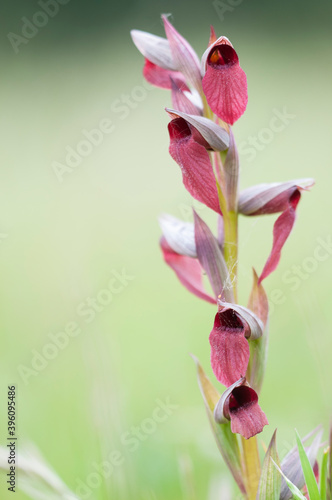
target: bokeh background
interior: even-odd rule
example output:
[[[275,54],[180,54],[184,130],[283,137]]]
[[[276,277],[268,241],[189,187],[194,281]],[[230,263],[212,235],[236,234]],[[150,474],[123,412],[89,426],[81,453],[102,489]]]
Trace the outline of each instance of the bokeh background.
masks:
[[[22,35],[23,24],[41,10],[39,2],[22,0],[1,2],[1,147],[0,246],[1,280],[0,419],[2,444],[6,438],[6,385],[17,384],[17,422],[19,451],[32,443],[73,491],[86,482],[102,461],[117,451],[122,455],[106,483],[89,489],[81,498],[150,500],[231,498],[232,482],[213,441],[197,386],[194,367],[188,352],[196,354],[214,381],[209,364],[208,338],[215,310],[187,292],[161,260],[157,216],[164,211],[189,220],[191,201],[181,182],[180,170],[168,155],[167,117],[163,108],[171,103],[169,93],[156,89],[147,90],[141,74],[143,59],[131,42],[128,30],[136,28],[163,35],[160,13],[172,13],[172,22],[201,55],[206,48],[211,22],[218,33],[228,36],[235,46],[249,81],[249,104],[246,114],[233,128],[241,151],[241,186],[313,176],[318,184],[300,202],[296,227],[284,249],[279,269],[265,282],[271,305],[269,360],[260,403],[271,422],[258,439],[267,444],[276,426],[281,456],[294,444],[294,427],[303,435],[321,422],[327,428],[331,412],[331,273],[332,269],[331,178],[331,2],[323,1],[264,2],[259,0],[191,1],[69,1],[25,42],[8,34]],[[251,266],[261,269],[271,247],[273,216],[256,219],[240,219],[240,299],[245,305],[251,285]],[[85,132],[97,128],[108,119],[113,125],[77,166],[57,176],[55,162],[64,164],[68,148],[76,149]],[[271,118],[285,109],[291,115],[279,132],[269,132]],[[149,424],[160,401],[174,405],[163,422]],[[64,348],[46,347],[65,328],[75,331]],[[122,282],[116,280],[117,293],[105,292],[115,272],[128,275]],[[216,224],[207,209],[197,206],[203,219]],[[7,498],[5,475],[0,476],[1,498]],[[258,138],[258,146],[248,154],[248,138]],[[19,491],[16,500],[29,498]]]

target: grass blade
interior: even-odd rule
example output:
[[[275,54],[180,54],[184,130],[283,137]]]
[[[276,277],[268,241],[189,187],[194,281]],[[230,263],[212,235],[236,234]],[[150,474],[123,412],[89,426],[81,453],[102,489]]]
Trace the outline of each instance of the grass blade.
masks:
[[[299,454],[303,472],[310,500],[320,500],[320,495],[318,487],[314,473],[306,453],[303,444],[297,431],[296,432],[296,437]]]
[[[329,449],[327,448],[324,452],[323,454],[321,466],[320,477],[320,496],[321,500],[327,500],[327,470],[329,454]]]
[[[301,492],[285,475],[280,468],[272,458],[271,459],[274,464],[276,468],[280,473],[284,479],[293,496],[294,499],[297,500],[306,500],[305,496],[301,493]]]
[[[279,458],[276,447],[276,429],[272,437],[264,459],[259,485],[257,500],[266,500],[267,498],[270,500],[279,500],[281,487],[281,477],[277,470],[273,464],[271,458],[280,468],[280,463]]]

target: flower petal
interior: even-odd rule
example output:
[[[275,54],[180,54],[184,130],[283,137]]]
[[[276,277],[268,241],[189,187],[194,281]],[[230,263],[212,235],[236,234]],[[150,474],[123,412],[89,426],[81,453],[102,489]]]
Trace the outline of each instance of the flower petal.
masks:
[[[272,250],[259,279],[258,284],[275,270],[279,262],[282,248],[288,237],[293,227],[295,220],[295,210],[301,196],[301,191],[309,189],[314,183],[314,179],[302,179],[300,180],[292,181],[281,183],[263,184],[251,187],[245,190],[240,194],[238,206],[239,212],[243,214],[252,216],[256,215],[277,213],[281,211],[283,212],[274,224],[273,233],[273,241]]]
[[[244,215],[256,215],[277,213],[283,211],[288,207],[289,199],[293,193],[297,190],[301,191],[310,189],[314,184],[314,180],[309,178],[307,179],[302,179],[285,182],[264,184],[255,185],[242,191],[239,196],[238,211]]]
[[[238,314],[231,309],[226,309],[225,311],[221,311],[216,314],[215,319],[214,326],[210,334],[209,339],[211,347],[211,363],[213,371],[218,381],[227,386],[232,384],[245,375],[247,368],[250,354],[248,341],[245,337],[248,327],[240,318]]]
[[[206,65],[206,71],[202,81],[203,89],[205,95],[208,103],[212,111],[225,122],[232,125],[241,117],[246,108],[248,100],[246,75],[240,66],[237,54],[231,44],[225,37],[220,37],[208,50],[203,56],[203,64]]]
[[[227,414],[228,418],[226,418],[225,413],[225,405],[227,400],[231,394],[234,388],[238,387],[242,385],[246,382],[246,378],[245,377],[241,377],[241,378],[228,387],[221,396],[214,409],[214,418],[216,422],[221,424],[227,422],[228,419],[229,421],[228,404],[227,407]]]
[[[289,201],[289,207],[279,216],[274,225],[273,232],[273,240],[272,249],[267,261],[259,278],[258,284],[276,269],[280,260],[281,255],[281,251],[293,227],[296,216],[295,210],[301,196],[300,191],[296,190],[291,197]]]
[[[197,258],[197,255],[195,239],[194,227],[193,223],[183,221],[168,214],[163,214],[159,219],[159,223],[163,233],[163,235],[171,249],[178,254],[194,258]]]
[[[210,34],[208,46],[210,47],[213,43],[214,44],[217,39],[217,38],[213,25],[211,25],[210,28]]]
[[[131,30],[131,36],[133,41],[137,48],[141,53],[144,57],[156,65],[167,70],[178,70],[173,60],[172,54],[169,42],[164,38],[143,31],[137,30]]]
[[[191,95],[189,89],[185,86],[184,88],[180,80],[175,80],[171,77],[172,103],[173,107],[183,112],[194,115],[200,115],[202,111],[200,108],[198,108],[190,98]]]
[[[202,87],[200,69],[200,63],[196,53],[189,43],[177,31],[168,20],[164,14],[162,17],[164,23],[165,31],[171,50],[173,60],[177,70],[181,71],[191,85],[200,92]]]
[[[146,80],[153,85],[162,88],[170,90],[172,89],[172,78],[176,83],[177,87],[183,90],[189,90],[181,73],[176,71],[167,70],[153,63],[147,59],[145,59],[145,64],[143,70],[143,74]]]
[[[165,262],[173,269],[181,283],[192,293],[198,297],[210,303],[215,304],[216,300],[205,291],[202,278],[203,274],[201,266],[197,259],[192,258],[180,255],[173,251],[173,250],[168,244],[165,238],[162,237],[160,243]]]
[[[193,197],[218,213],[221,213],[215,177],[208,153],[204,147],[195,141],[190,128],[184,119],[180,118],[176,118],[169,123],[168,127],[170,138],[170,144],[169,151],[172,157],[179,165],[181,169],[183,177],[183,182],[186,188]]]
[[[248,386],[244,377],[242,377],[233,383],[222,395],[214,410],[214,417],[217,423],[223,423],[228,420],[231,420],[231,429],[233,433],[238,433],[247,439],[261,432],[264,426],[268,424],[267,418],[261,409],[258,404],[258,395],[252,388]]]
[[[268,425],[268,421],[264,412],[263,412],[258,404],[258,397],[256,392],[251,388],[247,386],[242,386],[234,389],[229,398],[229,415],[231,422],[231,428],[232,432],[241,434],[245,439],[249,439],[262,431],[265,425]]]
[[[240,318],[246,323],[248,327],[248,331],[246,333],[246,338],[251,338],[249,339],[255,340],[259,338],[263,335],[264,325],[260,318],[250,310],[243,306],[236,304],[224,302],[224,301],[218,298],[218,305],[221,307],[221,311],[224,312],[228,309],[230,309],[237,313]]]
[[[216,297],[222,296],[230,300],[234,300],[232,287],[227,266],[217,240],[213,235],[206,223],[194,212],[194,221],[195,239],[197,254],[199,260],[202,267],[206,272]]]
[[[222,151],[229,148],[229,136],[225,129],[215,123],[211,120],[205,117],[195,115],[191,115],[174,109],[166,108],[166,111],[170,114],[172,118],[178,117],[182,118],[194,128],[193,133],[194,135],[196,130],[198,132],[195,136],[196,141],[208,148],[212,148],[216,151]],[[201,139],[198,137],[201,136]]]

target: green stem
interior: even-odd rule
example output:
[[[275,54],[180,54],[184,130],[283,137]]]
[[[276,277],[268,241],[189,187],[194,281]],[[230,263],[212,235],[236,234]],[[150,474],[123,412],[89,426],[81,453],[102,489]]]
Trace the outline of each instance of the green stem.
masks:
[[[237,302],[237,272],[238,250],[238,213],[230,211],[224,214],[224,255],[226,263],[228,267],[231,282],[233,286],[233,290],[235,302]]]
[[[247,440],[242,437],[243,461],[247,494],[247,500],[256,500],[257,493],[259,484],[260,474],[261,468],[259,456],[256,436],[255,436]]]

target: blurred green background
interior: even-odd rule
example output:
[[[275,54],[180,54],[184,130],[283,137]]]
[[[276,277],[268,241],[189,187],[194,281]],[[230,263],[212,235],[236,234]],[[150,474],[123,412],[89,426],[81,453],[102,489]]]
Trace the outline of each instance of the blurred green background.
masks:
[[[271,424],[258,438],[267,444],[276,426],[281,456],[294,443],[294,427],[303,435],[321,422],[327,428],[331,412],[331,273],[332,269],[331,184],[331,2],[267,2],[250,0],[217,2],[136,1],[118,2],[70,0],[33,35],[23,41],[9,33],[22,36],[22,26],[42,9],[37,1],[8,1],[1,3],[1,175],[0,217],[1,307],[0,417],[2,444],[6,438],[6,385],[17,384],[17,409],[18,449],[33,443],[74,492],[109,454],[119,451],[123,459],[112,472],[106,486],[95,487],[83,498],[145,500],[230,498],[232,482],[212,438],[197,386],[191,352],[198,356],[211,378],[208,337],[215,312],[213,307],[190,295],[163,263],[158,246],[160,232],[156,218],[164,211],[189,220],[191,201],[181,182],[180,170],[168,155],[167,117],[163,108],[171,103],[168,92],[143,86],[142,69],[143,59],[131,42],[128,30],[135,28],[163,35],[160,13],[170,12],[176,28],[188,38],[200,55],[206,49],[210,23],[233,42],[248,77],[249,103],[246,114],[233,128],[241,153],[241,186],[314,176],[317,183],[311,194],[304,194],[298,210],[297,225],[285,247],[279,268],[265,283],[271,301],[270,346],[266,378],[260,400]],[[251,266],[261,270],[271,244],[273,217],[240,220],[240,299],[245,305],[251,285]],[[68,148],[76,149],[85,132],[97,128],[108,119],[109,129],[72,170],[56,176],[54,162],[64,164]],[[64,331],[69,322],[79,329],[64,348],[47,351],[51,336]],[[291,116],[278,133],[264,133],[274,115],[285,108]],[[167,399],[175,406],[163,422],[147,425],[158,405]],[[130,277],[122,283],[116,281],[117,293],[104,292],[115,273],[124,272]],[[322,240],[330,244],[324,261],[314,257]],[[250,155],[247,150],[249,136],[259,139],[259,147]],[[124,444],[142,424],[145,429],[132,445]],[[215,225],[215,218],[202,206],[200,216]],[[1,498],[7,498],[4,474],[0,477]],[[52,359],[32,365],[45,350]],[[85,312],[93,307],[91,299],[98,299],[95,312]],[[19,500],[27,498],[21,491],[15,498]],[[294,272],[303,276],[294,281]]]

